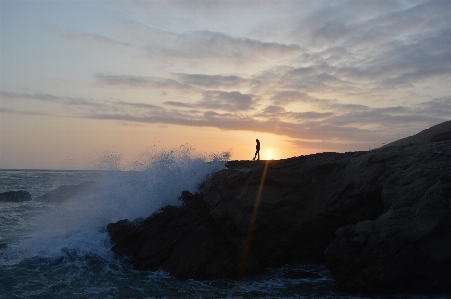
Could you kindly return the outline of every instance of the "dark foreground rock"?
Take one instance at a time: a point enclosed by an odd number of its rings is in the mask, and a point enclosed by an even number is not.
[[[383,171],[375,183],[381,191],[381,197],[384,203],[384,212],[378,219],[362,221],[339,228],[336,233],[336,238],[325,252],[329,267],[338,284],[347,290],[362,290],[377,291],[383,289],[393,291],[434,291],[449,288],[451,281],[451,141],[436,146],[408,147],[403,150],[406,154],[395,160],[391,159],[394,163]]]
[[[434,136],[430,139],[430,142],[438,142],[442,141],[451,140],[451,131],[447,131],[440,134],[438,134]]]
[[[117,254],[129,256],[136,269],[163,269],[180,278],[210,279],[223,277],[236,278],[261,272],[265,267],[276,267],[287,264],[326,262],[339,288],[353,291],[436,291],[445,289],[451,282],[451,141],[388,148],[367,152],[339,153],[324,153],[276,161],[232,161],[227,164],[227,168],[215,173],[202,185],[197,194],[182,193],[180,206],[168,206],[146,219],[139,219],[132,222],[125,220],[107,226]]]
[[[239,253],[232,250],[209,216],[202,202],[199,194],[194,195],[184,191],[182,199],[188,202],[182,207],[169,206],[165,207],[157,213],[143,221],[139,220],[133,222],[121,221],[115,224],[110,224],[107,229],[110,233],[112,240],[117,242],[112,249],[116,252],[132,256],[132,261],[137,269],[145,269],[156,270],[161,268],[180,278],[187,278],[206,279],[227,277],[231,278],[235,277],[236,271],[235,265],[240,261]]]
[[[30,201],[32,198],[29,192],[25,191],[10,191],[6,192],[0,193],[0,202],[19,202]]]

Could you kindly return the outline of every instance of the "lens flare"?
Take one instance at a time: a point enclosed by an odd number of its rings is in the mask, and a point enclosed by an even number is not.
[[[258,210],[263,189],[270,161],[265,161],[265,163],[257,194],[254,204],[248,228],[246,235],[243,254],[239,271],[239,279],[245,276],[247,271],[249,259],[250,258],[254,227],[257,216]]]

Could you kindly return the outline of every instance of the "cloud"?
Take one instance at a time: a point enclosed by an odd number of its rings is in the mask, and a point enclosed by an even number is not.
[[[254,114],[254,117],[258,117],[266,119],[290,119],[295,120],[296,123],[299,123],[314,120],[319,120],[329,118],[335,114],[331,112],[317,112],[313,111],[305,112],[294,112],[286,111],[284,107],[278,106],[269,106],[264,109],[258,113]]]
[[[284,105],[292,103],[310,102],[314,102],[315,100],[314,98],[305,93],[290,90],[288,91],[279,91],[274,94],[271,98],[271,102],[275,105]]]
[[[328,110],[298,112],[288,111],[283,106],[271,105],[255,113],[253,107],[255,103],[251,95],[238,92],[204,91],[202,100],[192,103],[168,102],[164,103],[174,109],[167,109],[162,106],[144,102],[127,102],[115,100],[102,101],[73,97],[59,97],[49,94],[16,93],[7,91],[1,91],[0,96],[15,100],[20,98],[43,101],[60,105],[67,108],[78,110],[77,117],[144,123],[155,123],[165,125],[178,125],[196,127],[213,127],[224,130],[244,130],[282,135],[298,140],[301,146],[316,146],[315,142],[320,141],[337,145],[336,149],[341,148],[352,149],[352,145],[358,146],[378,144],[403,137],[399,132],[408,131],[414,133],[426,127],[448,120],[451,113],[451,97],[436,98],[413,106],[396,106],[381,108],[373,108],[362,105],[354,105],[344,104],[331,100],[318,99],[311,97],[305,100],[334,109]],[[2,107],[1,113],[22,113],[35,114],[37,112],[20,110],[6,107]],[[302,94],[294,93],[280,93],[273,96],[291,96],[295,99]]]
[[[163,102],[163,104],[177,107],[184,108],[191,108],[195,106],[196,105],[194,105],[190,103],[186,103],[174,101],[165,101],[167,102]]]
[[[247,130],[279,134],[306,141],[323,139],[330,142],[355,143],[380,141],[382,136],[395,140],[396,136],[403,137],[399,132],[414,132],[447,120],[451,114],[451,97],[436,98],[411,106],[392,106],[381,108],[377,108],[359,104],[348,104],[333,100],[316,98],[300,92],[287,90],[274,93],[270,98],[271,105],[256,112],[257,104],[253,94],[245,94],[237,91],[229,92],[214,90],[210,90],[201,92],[202,100],[184,103],[175,101],[169,101],[162,103],[174,109],[167,109],[162,106],[144,102],[127,102],[115,100],[96,100],[79,97],[70,97],[36,93],[19,93],[8,91],[0,91],[1,99],[44,101],[72,109],[80,117],[163,124],[173,124],[198,127],[206,126],[227,130]],[[281,105],[289,103],[306,103],[318,107],[318,110],[301,112],[288,111]],[[6,113],[19,113],[17,109],[9,108],[5,106],[1,112]],[[24,111],[20,110],[20,113],[36,113]]]
[[[308,125],[292,123],[284,121],[271,120],[259,121],[249,116],[232,113],[219,113],[211,110],[203,113],[203,115],[191,115],[173,111],[167,111],[164,113],[157,113],[141,115],[122,113],[94,113],[86,117],[90,118],[150,123],[169,124],[196,127],[213,127],[225,130],[242,130],[269,133],[288,136],[292,138],[300,138],[304,139],[345,141],[360,140],[363,142],[369,142],[374,140],[379,134],[370,130],[351,127],[342,127],[327,125],[322,125],[313,123]]]
[[[448,76],[451,72],[451,27],[441,30],[433,35],[425,37],[412,44],[405,44],[397,46],[387,53],[384,53],[384,57],[380,57],[376,60],[371,65],[375,71],[375,73],[381,77],[381,82],[383,86],[398,86],[416,83],[423,80],[432,79],[438,76]]]
[[[2,113],[20,115],[24,115],[43,116],[54,116],[51,114],[43,112],[31,111],[26,111],[22,110],[5,108],[1,107],[0,110],[0,114]]]
[[[146,88],[169,89],[191,89],[191,87],[185,84],[170,78],[155,77],[149,76],[123,75],[108,74],[98,73],[93,76],[99,84],[122,87],[137,88]]]
[[[49,102],[58,103],[62,105],[68,106],[87,107],[101,108],[104,105],[102,103],[94,100],[89,100],[81,97],[77,97],[57,96],[51,94],[33,93],[19,93],[8,91],[0,91],[0,95],[2,99],[23,100],[27,100]]]
[[[255,80],[247,79],[234,75],[217,75],[195,74],[188,74],[178,73],[174,75],[178,78],[178,79],[186,84],[196,86],[202,88],[214,89],[223,88],[233,88],[245,86],[255,84],[260,82]]]
[[[110,46],[130,46],[131,44],[103,35],[98,34],[94,34],[86,32],[71,30],[64,30],[55,26],[47,25],[43,25],[44,30],[56,34],[62,39],[78,43],[91,45],[98,44]]]
[[[451,1],[424,1],[410,4],[393,1],[381,2],[339,1],[341,2],[321,2],[316,5],[311,5],[311,12],[291,21],[298,23],[291,35],[298,44],[305,49],[300,55],[290,60],[293,69],[285,71],[278,81],[277,86],[302,92],[330,92],[360,96],[376,95],[382,90],[393,89],[414,88],[416,83],[425,83],[433,84],[435,79],[448,77],[451,72],[451,27],[448,22],[451,17]],[[268,82],[262,80],[262,85],[268,85]]]
[[[356,97],[380,96],[381,92],[389,90],[405,90],[415,87],[415,84],[425,84],[434,85],[437,79],[447,79],[451,71],[451,26],[422,36],[417,36],[415,41],[387,41],[379,52],[373,52],[371,56],[359,58],[350,56],[346,59],[335,58],[340,49],[336,48],[315,53],[305,53],[292,60],[292,65],[305,64],[299,67],[272,68],[253,77],[262,83],[256,85],[256,89],[267,92],[274,92],[294,91],[305,94],[316,92],[323,92],[339,94],[343,97],[351,96]],[[281,95],[273,97],[274,104],[279,105],[283,100],[285,105],[293,100],[294,95],[285,94],[285,100]]]
[[[450,119],[451,115],[451,96],[448,97],[436,98],[435,98],[429,101],[418,104],[414,106],[413,105],[413,110],[418,113],[420,113],[426,115],[432,115],[440,117],[442,117],[445,119]]]
[[[8,91],[0,91],[0,96],[4,99],[18,99],[37,100],[42,101],[57,102],[62,100],[61,98],[50,94],[36,93],[31,94],[29,93],[19,93]]]
[[[264,42],[253,39],[242,37],[237,37],[222,33],[209,31],[189,31],[174,35],[167,35],[163,43],[158,40],[155,40],[147,45],[145,49],[150,56],[162,56],[174,59],[186,59],[203,60],[231,61],[237,63],[261,62],[262,59],[276,60],[301,53],[301,47],[292,43],[288,45],[274,42]]]
[[[230,111],[244,111],[249,110],[253,108],[253,100],[251,95],[247,94],[243,94],[237,91],[230,92],[218,91],[203,91],[203,99],[197,103],[197,106],[204,108],[210,109],[214,109]]]

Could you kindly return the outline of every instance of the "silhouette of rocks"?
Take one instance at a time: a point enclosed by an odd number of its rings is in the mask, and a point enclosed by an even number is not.
[[[26,191],[10,191],[6,192],[0,193],[0,203],[1,201],[8,202],[20,202],[29,201],[32,199],[30,193]]]
[[[401,146],[410,144],[425,143],[439,141],[450,140],[448,139],[432,140],[437,136],[444,133],[451,132],[451,120],[450,120],[433,126],[418,133],[412,136],[406,137],[387,144],[381,147],[382,148],[390,147],[395,146]]]
[[[443,290],[449,287],[451,278],[451,141],[431,145],[406,147],[399,151],[390,152],[393,157],[386,163],[375,184],[381,190],[381,198],[384,204],[384,213],[376,219],[358,222],[339,228],[336,233],[336,238],[327,249],[325,253],[329,268],[338,285],[345,289],[355,291],[432,291]]]
[[[95,182],[85,182],[75,185],[62,185],[55,189],[46,193],[43,195],[36,198],[38,200],[45,201],[60,202],[68,200],[68,199],[89,194],[93,192],[97,186]]]
[[[429,140],[432,142],[436,142],[448,140],[451,140],[451,131],[447,131],[449,132],[443,132],[445,133],[438,134],[434,136]]]
[[[132,222],[122,221],[109,225],[108,230],[114,243],[113,252],[129,256],[136,269],[163,269],[180,278],[206,279],[223,277],[237,278],[261,272],[265,267],[276,267],[289,264],[326,262],[339,287],[345,290],[358,291],[435,291],[444,289],[451,281],[451,141],[385,148],[368,152],[324,153],[275,161],[230,161],[224,170],[218,171],[205,181],[197,193],[182,192],[181,206],[168,206],[147,218]]]
[[[235,271],[234,266],[240,258],[237,253],[232,251],[219,232],[215,230],[215,226],[202,203],[201,195],[197,194],[193,195],[185,190],[182,194],[182,200],[187,203],[180,207],[172,206],[165,207],[145,220],[139,219],[133,222],[123,220],[113,224],[109,224],[107,228],[112,240],[115,244],[112,250],[120,254],[132,256],[131,261],[137,269],[157,270],[161,268],[180,278],[188,278],[205,279],[225,277],[235,277]]]

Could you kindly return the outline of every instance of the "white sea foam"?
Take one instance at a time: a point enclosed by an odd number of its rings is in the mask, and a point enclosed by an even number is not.
[[[139,217],[146,217],[165,205],[179,205],[178,197],[183,190],[195,192],[199,184],[211,173],[223,168],[228,157],[228,153],[207,156],[198,154],[188,147],[181,147],[176,150],[165,151],[154,155],[149,155],[146,160],[136,161],[127,167],[129,171],[106,171],[99,173],[96,186],[91,193],[75,196],[61,203],[49,205],[47,210],[27,219],[29,230],[18,244],[12,244],[3,253],[3,262],[17,262],[24,258],[35,256],[53,256],[58,255],[65,250],[71,250],[81,255],[97,255],[107,258],[111,256],[111,252],[107,234],[103,231],[107,224],[123,219],[128,219],[132,220]],[[113,159],[115,168],[118,164],[117,159]],[[103,165],[109,159],[103,159]]]

